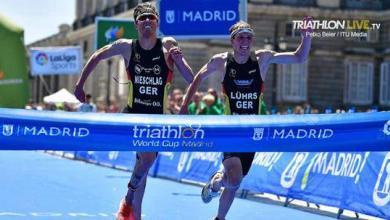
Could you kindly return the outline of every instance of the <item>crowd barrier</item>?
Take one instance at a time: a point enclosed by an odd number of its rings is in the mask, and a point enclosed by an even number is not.
[[[297,199],[317,204],[336,207],[386,219],[390,219],[390,152],[299,152],[295,153],[289,152],[260,152],[256,155],[250,171],[241,186],[242,190],[253,193],[268,193],[293,199]],[[212,152],[160,152],[156,161],[150,171],[150,175],[157,177],[169,178],[178,181],[186,181],[204,183],[209,179],[210,175],[221,168],[222,153]],[[131,170],[135,162],[135,153],[123,151],[106,151],[102,152],[92,151],[78,151],[74,152],[64,152],[74,158],[123,169]]]

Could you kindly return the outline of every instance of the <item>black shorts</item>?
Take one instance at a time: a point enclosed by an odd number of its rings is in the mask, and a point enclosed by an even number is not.
[[[125,105],[127,106],[123,108],[121,112],[121,113],[125,113],[129,114],[133,113],[134,114],[163,114],[162,108],[161,110],[159,109],[155,110],[157,109],[151,110],[146,108],[141,110],[139,108],[138,110],[130,107],[131,106]]]
[[[250,168],[254,159],[255,153],[253,152],[248,152],[250,153],[244,152],[246,153],[240,152],[242,153],[234,152],[224,152],[224,156],[222,162],[228,158],[237,157],[240,159],[242,167],[242,170],[243,176],[246,176],[249,171]]]

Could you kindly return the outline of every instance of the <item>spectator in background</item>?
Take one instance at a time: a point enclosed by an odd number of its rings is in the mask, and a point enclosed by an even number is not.
[[[304,108],[302,106],[298,105],[294,107],[294,114],[304,114]]]
[[[193,99],[191,103],[189,104],[188,109],[189,114],[193,115],[197,115],[201,113],[203,108],[205,107],[204,103],[202,101],[202,94],[198,92],[196,92],[193,97]]]
[[[92,96],[89,94],[88,93],[85,97],[85,102],[79,105],[81,106],[78,107],[78,111],[81,112],[96,112],[97,108],[96,110],[96,106],[92,101]]]
[[[183,91],[180,89],[174,89],[171,94],[169,102],[170,110],[171,114],[178,114],[180,110],[181,105],[183,100]]]
[[[36,105],[33,101],[32,99],[29,99],[28,103],[26,104],[25,109],[30,110],[36,110]]]
[[[111,98],[110,100],[110,104],[107,109],[106,112],[111,113],[118,113],[120,110],[119,106],[115,98]]]
[[[211,88],[209,88],[207,92],[209,94],[213,95],[215,100],[215,102],[213,104],[213,108],[219,112],[222,112],[220,113],[221,115],[224,111],[224,105],[218,95],[217,91],[215,89]]]
[[[304,114],[311,114],[312,112],[312,108],[310,104],[309,103],[305,103],[304,106]]]
[[[97,99],[96,108],[97,106],[97,112],[100,113],[105,113],[107,109],[106,108],[105,102],[103,97],[102,99],[101,97]]]
[[[201,110],[200,114],[203,115],[222,115],[223,113],[223,109],[220,109],[216,103],[215,95],[214,97],[212,94],[208,94],[204,96],[202,100],[205,105],[205,107]]]

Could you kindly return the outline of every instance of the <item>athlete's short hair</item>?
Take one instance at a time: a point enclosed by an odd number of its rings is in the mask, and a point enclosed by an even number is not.
[[[254,35],[254,32],[251,26],[251,25],[246,22],[242,21],[240,21],[236,23],[229,28],[230,38],[232,39],[234,38],[236,34],[245,32],[248,33],[252,33],[250,34]]]
[[[134,16],[134,21],[137,21],[138,18],[143,15],[148,15],[152,14],[156,16],[158,19],[159,15],[156,9],[151,3],[147,2],[146,3],[142,3],[137,5],[134,9],[133,18]]]

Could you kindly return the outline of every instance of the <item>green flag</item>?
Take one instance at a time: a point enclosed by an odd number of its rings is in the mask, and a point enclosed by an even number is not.
[[[0,14],[0,86],[0,107],[15,108],[23,108],[27,103],[29,95],[28,92],[28,81],[27,62],[26,53],[24,45],[24,30],[14,24]]]
[[[135,28],[134,21],[129,19],[123,19],[100,17],[96,17],[96,49],[98,49],[117,40],[121,38],[134,39],[138,39],[137,31]]]

